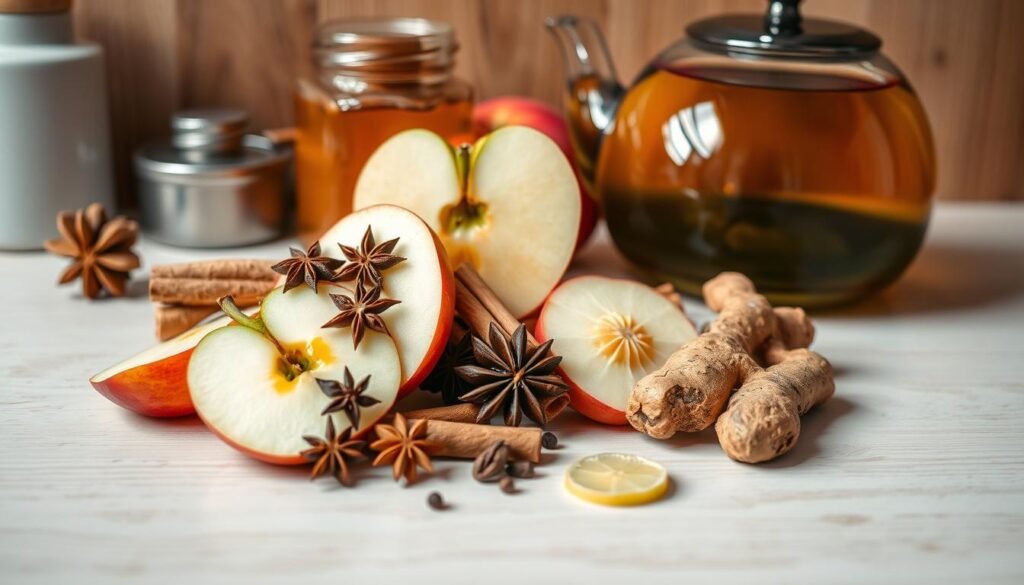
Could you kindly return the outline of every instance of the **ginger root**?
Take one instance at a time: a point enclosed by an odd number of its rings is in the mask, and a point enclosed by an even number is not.
[[[639,380],[634,387],[627,408],[627,418],[633,427],[655,438],[668,438],[680,431],[693,432],[705,429],[717,421],[716,430],[723,448],[731,458],[750,463],[766,461],[790,450],[799,436],[800,424],[799,416],[835,393],[831,366],[823,357],[806,349],[813,339],[814,326],[801,308],[774,308],[758,293],[749,279],[739,273],[724,273],[705,283],[703,291],[708,306],[720,314],[707,331],[675,352],[663,367]]]

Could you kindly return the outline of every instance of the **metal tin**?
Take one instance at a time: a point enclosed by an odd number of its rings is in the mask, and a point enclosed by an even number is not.
[[[190,247],[222,247],[254,244],[278,237],[283,233],[287,216],[287,182],[290,148],[274,144],[269,138],[259,135],[243,135],[248,118],[242,111],[226,109],[206,109],[180,112],[172,118],[173,135],[170,140],[146,145],[137,150],[134,157],[142,228],[153,239],[167,244]]]

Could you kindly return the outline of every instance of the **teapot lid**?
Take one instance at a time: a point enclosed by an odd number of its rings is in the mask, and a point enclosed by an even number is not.
[[[878,51],[881,45],[880,38],[866,30],[849,24],[827,20],[802,18],[799,9],[800,0],[770,0],[768,8],[764,17],[753,15],[727,15],[700,20],[688,26],[686,30],[688,36],[703,48],[713,51],[771,56],[848,58],[868,56]]]

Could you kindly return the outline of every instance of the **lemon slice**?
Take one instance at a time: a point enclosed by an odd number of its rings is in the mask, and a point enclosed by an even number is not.
[[[612,506],[626,506],[646,504],[661,498],[666,492],[669,484],[667,472],[663,466],[640,456],[620,453],[602,453],[585,457],[572,464],[566,471],[565,482],[566,489],[575,496],[589,502]]]

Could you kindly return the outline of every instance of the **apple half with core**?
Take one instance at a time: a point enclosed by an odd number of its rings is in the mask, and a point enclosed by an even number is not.
[[[193,414],[194,410],[186,381],[188,362],[196,345],[209,333],[230,323],[231,319],[225,316],[197,326],[134,356],[91,377],[89,381],[98,392],[116,404],[139,414],[155,417],[173,417]]]
[[[680,307],[647,286],[633,281],[594,276],[585,276],[567,280],[551,294],[541,312],[536,328],[537,340],[555,339],[552,351],[562,356],[559,372],[567,383],[572,407],[588,418],[607,424],[626,424],[625,410],[632,388],[637,380],[662,366],[674,351],[697,336],[697,332]]]
[[[381,315],[392,335],[400,357],[403,373],[400,397],[415,390],[432,369],[443,353],[454,317],[455,280],[442,243],[428,225],[414,213],[394,205],[375,205],[346,216],[326,232],[319,240],[323,255],[345,259],[339,244],[358,248],[367,228],[371,229],[375,242],[379,243],[398,238],[398,242],[392,253],[407,259],[381,273],[383,297],[396,299],[401,302]]]
[[[375,400],[374,404],[359,409],[354,436],[364,432],[385,415],[395,402],[402,376],[398,353],[392,340],[386,335],[368,330],[357,349],[353,348],[352,335],[348,329],[322,328],[338,311],[329,297],[330,293],[350,294],[339,287],[320,285],[317,292],[301,287],[284,293],[282,288],[275,289],[262,301],[259,318],[248,318],[226,302],[224,309],[243,326],[225,327],[208,334],[194,350],[188,368],[188,385],[197,414],[214,433],[230,445],[256,459],[277,464],[300,464],[305,461],[299,453],[308,447],[303,435],[321,436],[326,423],[322,413],[331,400],[321,389],[318,380],[344,381],[346,367],[357,382],[369,376],[368,386],[363,394]],[[339,434],[352,426],[345,412],[329,413]]]
[[[567,160],[552,140],[537,130],[521,126],[507,126],[481,138],[475,144],[452,148],[442,137],[421,128],[397,133],[374,152],[363,168],[355,188],[354,203],[356,210],[383,203],[398,205],[418,214],[441,238],[454,269],[468,261],[516,316],[522,317],[534,311],[562,277],[574,252],[580,221],[581,207],[578,183]]]
[[[475,105],[473,111],[473,125],[476,136],[482,136],[499,128],[511,125],[519,125],[531,127],[545,134],[557,144],[572,166],[580,187],[581,211],[581,219],[576,246],[577,250],[584,245],[595,228],[599,213],[596,201],[585,186],[585,182],[576,163],[567,123],[559,111],[544,102],[535,99],[513,96],[505,96],[488,99]]]

